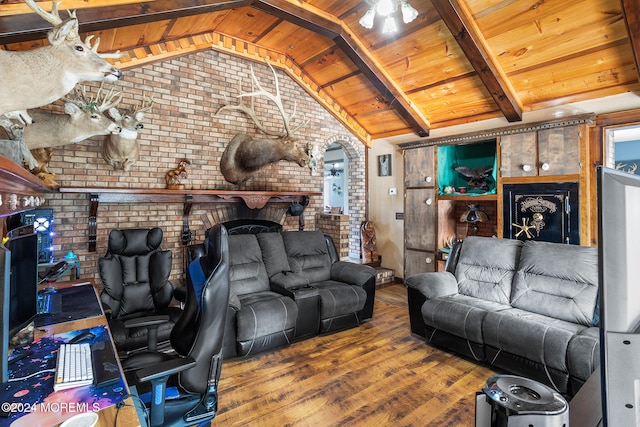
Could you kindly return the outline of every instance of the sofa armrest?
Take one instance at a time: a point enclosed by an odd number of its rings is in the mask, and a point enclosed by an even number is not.
[[[240,311],[241,307],[241,303],[237,295],[233,294],[229,296],[229,301],[228,305],[234,309],[236,311]]]
[[[376,275],[375,269],[371,266],[343,261],[338,261],[332,264],[330,275],[331,280],[347,283],[351,285],[364,286],[367,282],[369,280]]]
[[[309,281],[304,275],[297,273],[286,271],[282,271],[284,272],[273,274],[269,279],[272,290],[276,292],[283,293],[274,288],[291,289],[309,285]]]
[[[408,277],[405,281],[405,283],[408,287],[416,290],[423,294],[427,299],[435,298],[447,295],[458,294],[458,286],[457,281],[454,275],[446,271],[440,272],[421,273]]]

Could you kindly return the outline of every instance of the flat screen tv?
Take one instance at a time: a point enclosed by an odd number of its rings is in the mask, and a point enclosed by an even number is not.
[[[8,381],[8,367],[9,335],[10,285],[10,261],[11,253],[6,247],[0,244],[0,323],[0,374],[0,382],[4,383]]]
[[[31,322],[37,314],[38,268],[37,234],[33,231],[33,225],[17,228],[8,233],[9,239],[6,243],[6,247],[11,251],[10,280],[9,335],[12,337]]]
[[[603,425],[612,427],[640,426],[640,177],[609,168],[599,167],[597,172],[598,224],[599,231],[598,240],[600,271],[600,322],[601,378],[603,413]]]

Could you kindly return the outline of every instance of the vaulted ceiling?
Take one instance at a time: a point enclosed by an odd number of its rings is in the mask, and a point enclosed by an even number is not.
[[[100,53],[119,50],[127,55],[113,63],[124,69],[209,49],[214,49],[261,62],[267,57],[271,64],[284,70],[368,146],[373,139],[411,133],[424,137],[433,129],[499,117],[515,123],[521,121],[523,112],[623,93],[640,91],[638,65],[640,57],[640,6],[637,0],[408,0],[420,15],[410,24],[399,23],[399,32],[383,35],[379,21],[369,30],[357,23],[371,5],[364,0],[63,0],[59,9],[76,9],[82,35],[100,35]],[[28,50],[44,44],[50,25],[32,11],[20,0],[0,0],[0,49]],[[52,2],[42,2],[41,7],[50,11]]]

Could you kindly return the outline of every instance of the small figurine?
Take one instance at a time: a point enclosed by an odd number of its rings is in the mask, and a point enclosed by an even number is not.
[[[187,178],[188,174],[186,170],[186,165],[190,165],[192,163],[187,159],[183,159],[178,162],[178,166],[174,169],[169,170],[166,174],[165,179],[167,189],[176,189],[180,187],[180,178]]]

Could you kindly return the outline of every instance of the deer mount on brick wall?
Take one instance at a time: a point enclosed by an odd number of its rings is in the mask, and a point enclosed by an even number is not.
[[[239,105],[224,105],[217,111],[216,115],[225,110],[236,110],[245,113],[262,133],[277,138],[257,138],[245,133],[235,135],[227,146],[222,156],[220,164],[221,171],[225,179],[232,184],[242,184],[264,167],[282,160],[295,162],[302,167],[306,166],[309,160],[306,150],[300,146],[294,133],[309,122],[305,121],[292,127],[292,120],[295,116],[296,110],[295,103],[293,111],[290,115],[286,113],[281,96],[277,74],[268,61],[267,64],[273,73],[275,85],[275,95],[264,89],[255,75],[252,65],[250,70],[252,85],[251,92],[243,93],[237,96],[239,100]],[[257,116],[254,106],[255,97],[264,97],[275,105],[284,122],[284,130],[276,131],[268,129]],[[250,106],[244,105],[243,98],[250,98]],[[242,88],[240,83],[240,93]]]
[[[25,109],[40,107],[52,103],[70,92],[80,81],[114,81],[122,77],[122,72],[104,59],[107,58],[120,58],[124,56],[118,52],[111,54],[101,54],[97,52],[99,41],[98,37],[93,47],[90,42],[93,36],[88,36],[82,43],[78,31],[78,22],[75,12],[68,11],[69,18],[63,21],[58,12],[58,2],[53,2],[51,12],[46,12],[33,0],[25,0],[26,4],[37,14],[53,26],[48,35],[49,45],[26,51],[16,51],[0,50],[0,74],[4,82],[0,87],[0,115],[9,113],[9,118],[18,117],[21,122],[28,123],[32,121]]]
[[[151,110],[155,102],[152,97],[146,97],[143,93],[143,98],[139,105],[133,105],[126,108],[119,108],[113,107],[108,110],[108,114],[121,129],[120,133],[112,133],[105,137],[102,146],[102,155],[105,161],[111,165],[115,170],[129,171],[132,165],[138,160],[140,152],[140,145],[137,139],[139,130],[144,128],[143,120],[146,112]]]

